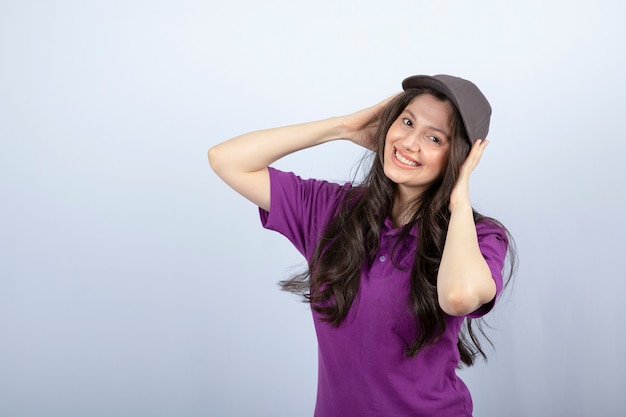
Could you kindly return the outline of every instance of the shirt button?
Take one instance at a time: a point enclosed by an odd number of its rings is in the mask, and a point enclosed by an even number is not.
[[[380,256],[379,259],[380,262],[385,262],[386,258],[384,255],[382,256]]]

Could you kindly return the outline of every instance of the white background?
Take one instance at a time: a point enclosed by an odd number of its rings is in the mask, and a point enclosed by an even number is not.
[[[624,107],[626,88],[624,3],[619,1],[314,1],[15,1],[1,0],[0,17],[0,415],[10,417],[83,416],[311,416],[316,391],[316,347],[310,312],[294,297],[278,290],[276,282],[303,267],[301,258],[283,237],[260,228],[255,207],[223,185],[207,166],[206,150],[212,145],[250,130],[317,119],[358,110],[399,91],[402,78],[413,74],[450,73],[475,81],[494,107],[489,146],[473,180],[472,197],[477,209],[506,223],[518,242],[521,263],[515,282],[491,317],[496,348],[489,360],[461,373],[473,393],[476,416],[624,416],[626,383],[624,354],[626,194]],[[286,158],[276,165],[309,176],[341,181],[350,179],[363,152],[346,143],[334,143]]]

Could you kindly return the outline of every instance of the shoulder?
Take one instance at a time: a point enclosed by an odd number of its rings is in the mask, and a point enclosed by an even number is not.
[[[509,251],[509,235],[507,229],[500,223],[493,219],[487,218],[482,218],[476,225],[477,234],[480,251],[488,264],[494,276],[502,280],[502,273],[506,258]]]
[[[292,172],[282,171],[271,167],[269,168],[270,180],[270,184],[272,192],[272,201],[274,196],[279,197],[296,198],[311,201],[317,201],[317,205],[325,203],[333,205],[350,191],[353,187],[350,182],[342,184],[319,179],[309,178],[305,179]]]
[[[505,246],[508,246],[508,231],[502,224],[495,220],[487,217],[483,217],[476,224],[476,230],[479,241],[486,239],[489,239],[500,242]]]
[[[304,179],[294,173],[281,171],[274,168],[269,168],[270,178],[271,201],[269,211],[260,210],[261,220],[264,227],[281,233],[290,239],[299,250],[309,259],[313,252],[326,226],[337,213],[341,205],[352,188],[350,183],[340,184],[318,179]]]

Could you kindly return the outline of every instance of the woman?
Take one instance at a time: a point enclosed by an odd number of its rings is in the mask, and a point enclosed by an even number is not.
[[[248,133],[209,149],[209,160],[216,173],[230,186],[260,207],[262,225],[286,235],[308,260],[308,271],[282,283],[285,289],[303,294],[311,304],[319,345],[318,391],[315,416],[330,416],[471,416],[472,403],[469,391],[455,373],[460,361],[470,366],[478,353],[485,356],[471,328],[471,321],[491,310],[504,285],[502,273],[509,245],[508,233],[502,225],[473,211],[469,196],[469,178],[484,152],[491,111],[488,101],[473,83],[455,76],[412,76],[403,81],[404,92],[370,108],[346,116],[297,125]],[[306,179],[268,167],[276,160],[290,153],[338,139],[346,139],[377,153],[363,185],[341,185]]]

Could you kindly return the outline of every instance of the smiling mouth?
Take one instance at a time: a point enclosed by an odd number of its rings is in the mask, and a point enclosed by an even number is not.
[[[416,167],[420,165],[418,162],[410,160],[405,157],[401,155],[397,149],[396,148],[394,154],[397,160],[406,165],[412,167]]]

